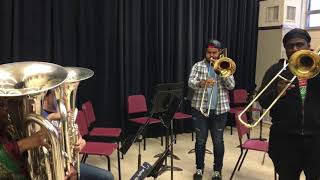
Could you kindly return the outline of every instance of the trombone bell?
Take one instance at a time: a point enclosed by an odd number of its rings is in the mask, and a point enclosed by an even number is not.
[[[234,74],[236,70],[236,65],[233,60],[227,57],[223,57],[219,59],[214,63],[213,68],[221,77],[226,77],[230,76]]]
[[[296,76],[303,79],[309,79],[315,77],[320,71],[320,56],[317,54],[311,51],[307,50],[301,50],[296,52],[290,57],[288,66],[291,72]]]

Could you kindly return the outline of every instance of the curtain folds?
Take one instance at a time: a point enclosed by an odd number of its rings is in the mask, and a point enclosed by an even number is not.
[[[146,95],[149,104],[154,92],[153,87],[159,83],[187,81],[192,65],[203,58],[204,52],[204,45],[208,39],[215,38],[221,41],[224,47],[228,48],[228,56],[235,60],[237,65],[237,71],[235,75],[237,87],[250,89],[254,86],[255,74],[259,5],[259,0],[117,0],[99,1],[77,0],[30,0],[26,1],[12,0],[0,0],[0,63],[36,60],[51,62],[66,66],[80,66],[89,68],[95,71],[94,77],[81,83],[78,94],[78,103],[80,104],[86,100],[92,100],[99,121],[108,125],[117,126],[126,126],[126,99],[128,95],[141,93]]]

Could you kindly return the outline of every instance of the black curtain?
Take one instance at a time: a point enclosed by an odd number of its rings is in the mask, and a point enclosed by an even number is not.
[[[106,1],[100,0],[91,1],[85,0],[0,0],[0,64],[21,61],[44,61],[56,63],[65,66],[82,66],[94,70],[95,74],[91,79],[81,82],[78,93],[78,104],[91,99],[95,108],[98,121],[107,125],[124,127],[126,123],[126,99],[128,95],[141,93],[146,95],[149,103],[153,95],[153,88],[157,83],[176,82],[187,82],[190,70],[193,64],[203,58],[204,52],[203,46],[207,40],[213,38],[220,40],[224,47],[228,48],[229,57],[236,61],[237,69],[235,76],[237,88],[251,89],[254,85],[255,73],[259,0],[110,0]]]

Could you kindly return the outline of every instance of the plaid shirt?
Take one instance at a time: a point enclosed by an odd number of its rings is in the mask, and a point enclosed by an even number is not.
[[[201,61],[196,63],[192,68],[189,78],[188,83],[189,87],[195,90],[193,96],[191,106],[196,109],[200,110],[201,101],[204,89],[199,87],[200,81],[200,80],[204,80],[208,78],[208,68],[206,64],[206,60],[205,59]],[[234,78],[231,74],[231,76],[224,78],[218,76],[217,80],[218,95],[216,107],[215,112],[218,115],[230,111],[228,90],[232,90],[234,88],[235,84]],[[207,91],[205,91],[203,108],[206,109],[208,108],[207,101],[208,96]]]

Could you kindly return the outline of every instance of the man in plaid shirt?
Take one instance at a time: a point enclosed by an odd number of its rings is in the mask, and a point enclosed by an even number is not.
[[[194,120],[194,124],[196,132],[196,141],[195,145],[196,157],[196,172],[194,175],[194,179],[201,179],[203,174],[204,164],[205,148],[208,135],[208,130],[210,130],[211,135],[214,146],[214,171],[212,177],[213,180],[221,180],[221,172],[223,164],[224,148],[223,133],[227,118],[227,113],[230,108],[229,104],[228,91],[233,89],[235,85],[234,77],[232,75],[228,77],[221,77],[215,72],[210,64],[210,59],[214,61],[218,59],[222,50],[221,43],[216,40],[210,40],[206,46],[205,58],[201,61],[196,63],[192,68],[189,78],[188,84],[194,91],[191,105],[192,107],[192,113]],[[200,109],[203,93],[204,93],[203,109],[207,112],[210,108],[210,112],[208,117],[201,113]],[[209,104],[210,100],[209,99],[212,92],[212,97],[211,104]]]

